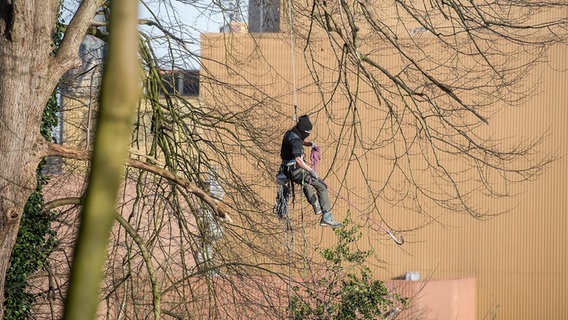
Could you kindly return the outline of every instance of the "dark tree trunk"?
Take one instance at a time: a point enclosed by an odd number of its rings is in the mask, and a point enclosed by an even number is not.
[[[49,83],[48,70],[51,48],[51,35],[56,17],[55,1],[47,1],[30,4],[19,1],[1,1],[0,40],[0,153],[2,160],[0,167],[0,291],[4,293],[4,282],[9,260],[17,234],[23,208],[36,183],[36,168],[43,153],[38,142],[42,138],[39,131],[43,109],[55,83]],[[0,311],[1,319],[4,311]]]
[[[0,168],[0,292],[4,292],[5,277],[9,260],[17,234],[24,206],[36,183],[36,168],[41,158],[46,155],[46,148],[40,133],[41,117],[47,101],[61,76],[78,62],[77,51],[82,39],[100,1],[88,1],[87,5],[82,4],[78,12],[82,13],[68,29],[69,39],[65,39],[60,51],[56,56],[52,55],[52,35],[54,31],[59,7],[59,0],[0,0],[0,154],[2,161]],[[3,318],[3,309],[0,309],[0,319]]]

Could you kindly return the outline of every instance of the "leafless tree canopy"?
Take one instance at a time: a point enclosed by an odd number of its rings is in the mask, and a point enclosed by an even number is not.
[[[283,1],[280,5],[280,31],[285,50],[295,49],[298,65],[308,68],[295,88],[292,77],[281,75],[263,50],[263,34],[253,33],[245,35],[252,46],[244,47],[231,33],[221,36],[223,48],[196,50],[198,28],[181,13],[190,11],[223,18],[225,23],[240,21],[242,4],[185,1],[140,3],[151,12],[150,18],[140,20],[140,53],[145,93],[133,121],[130,153],[110,245],[99,309],[101,318],[144,318],[162,315],[180,319],[220,318],[233,313],[249,319],[261,312],[274,319],[285,316],[290,276],[311,278],[329,271],[314,252],[297,245],[301,240],[309,249],[322,245],[322,239],[310,234],[299,240],[299,232],[287,233],[272,213],[274,181],[282,132],[291,124],[292,96],[299,95],[301,109],[311,115],[328,135],[318,137],[329,152],[328,178],[335,180],[343,194],[367,199],[364,209],[369,229],[384,222],[380,211],[386,205],[396,205],[427,217],[438,207],[480,218],[496,213],[471,199],[481,194],[490,199],[511,195],[509,185],[536,178],[555,156],[539,152],[540,138],[528,142],[490,135],[491,117],[503,108],[514,107],[535,92],[537,84],[527,80],[535,65],[546,62],[549,47],[567,44],[567,2],[558,1],[340,1]],[[46,144],[45,155],[66,157],[62,175],[52,177],[52,206],[63,205],[57,230],[63,244],[44,273],[36,278],[36,291],[44,294],[35,311],[40,318],[58,318],[66,284],[62,279],[69,270],[78,206],[81,205],[97,103],[98,82],[107,32],[105,23],[108,10],[103,5],[89,31],[90,45],[82,49],[87,64],[62,79],[64,146]],[[355,192],[342,182],[349,176],[360,176],[365,183]],[[266,70],[262,79],[247,76],[259,70]],[[198,73],[182,72],[191,67],[200,68]],[[302,226],[301,217],[294,217],[293,225]],[[374,166],[381,166],[380,174],[373,173]],[[191,85],[199,84],[199,95]],[[78,1],[81,9],[87,1]]]

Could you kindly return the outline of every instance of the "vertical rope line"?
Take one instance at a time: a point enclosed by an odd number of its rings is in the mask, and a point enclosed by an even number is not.
[[[286,217],[284,229],[286,244],[288,252],[288,282],[287,287],[288,301],[289,315],[289,319],[293,319],[292,301],[291,296],[292,292],[291,291],[292,276],[291,265],[292,254],[291,254],[294,243],[294,235],[292,226],[290,220],[289,213]],[[288,234],[291,234],[289,239]]]
[[[290,40],[291,50],[291,65],[292,71],[293,93],[294,116],[293,120],[298,120],[297,92],[295,62],[294,40],[293,31],[292,7],[291,1],[292,0],[288,0],[289,25]]]
[[[303,248],[303,264],[304,270],[302,281],[304,282],[306,281],[305,277],[306,277],[308,271],[311,278],[312,283],[315,284],[316,297],[322,304],[324,308],[324,312],[327,317],[327,319],[331,319],[330,314],[328,309],[325,305],[324,297],[321,296],[320,288],[318,280],[314,281],[314,271],[312,268],[311,261],[308,260],[307,249],[307,242],[305,230],[304,217],[304,206],[302,201],[301,210],[302,224]],[[303,189],[306,183],[305,178],[305,174],[302,177],[302,187]]]
[[[307,243],[305,230],[304,211],[304,206],[303,199],[302,197],[301,204],[301,220],[302,228],[303,248],[303,259],[304,275],[305,277],[305,272],[307,265]],[[302,190],[304,193],[305,183],[305,176],[303,173],[302,180]]]
[[[297,114],[298,114],[296,86],[296,76],[295,63],[294,54],[295,56],[294,47],[293,25],[292,14],[292,5],[291,0],[288,0],[289,26],[290,37],[291,53],[292,82],[293,84],[293,97],[294,113],[293,120],[297,121],[298,117]],[[292,296],[291,288],[292,276],[291,272],[292,264],[291,250],[293,245],[294,240],[294,236],[288,213],[287,221],[289,229],[291,233],[291,244],[288,248],[288,257],[289,261],[288,270],[289,274],[288,275],[288,286],[289,320],[294,318],[292,307]]]

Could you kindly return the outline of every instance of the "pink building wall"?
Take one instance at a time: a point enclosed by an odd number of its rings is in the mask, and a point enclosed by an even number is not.
[[[444,320],[477,320],[476,294],[477,296],[476,279],[472,277],[436,280],[415,281],[397,280],[388,281],[387,285],[393,292],[397,292],[404,296],[412,298],[408,309],[402,312],[396,319]]]

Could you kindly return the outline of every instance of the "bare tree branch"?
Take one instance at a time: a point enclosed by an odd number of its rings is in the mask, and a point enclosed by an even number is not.
[[[176,175],[167,170],[142,161],[130,158],[126,160],[126,164],[131,167],[147,171],[167,179],[183,188],[189,192],[195,195],[207,203],[212,208],[219,218],[225,219],[228,222],[233,222],[226,207],[221,204],[217,204],[215,199],[214,199],[206,192],[200,188],[194,183]],[[45,141],[45,144],[47,148],[47,155],[52,156],[60,156],[66,158],[87,161],[90,159],[90,153],[88,150],[69,147]]]

